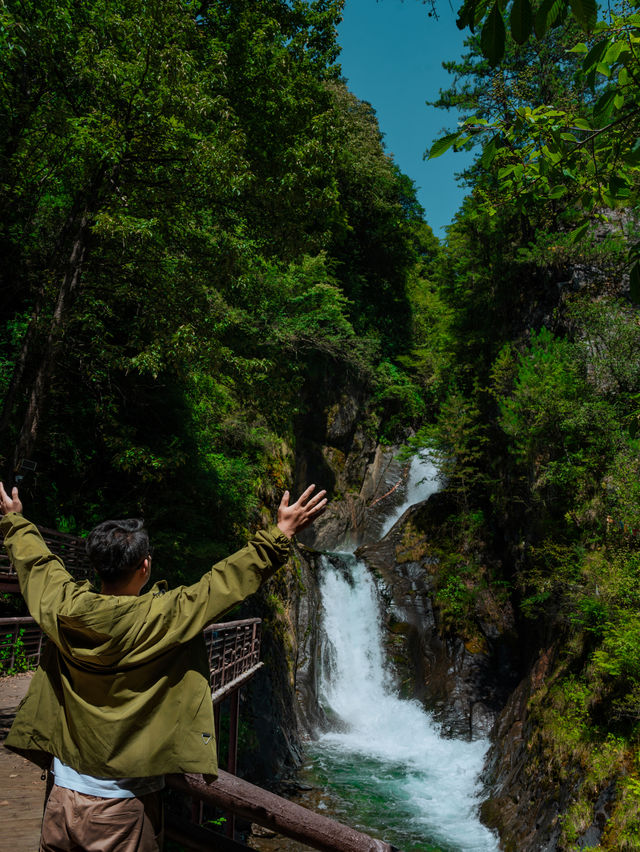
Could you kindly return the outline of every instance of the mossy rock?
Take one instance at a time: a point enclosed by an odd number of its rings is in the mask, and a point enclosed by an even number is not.
[[[395,557],[397,563],[402,564],[408,562],[418,562],[430,554],[429,542],[426,536],[421,532],[410,522],[404,525],[401,541],[397,544]]]

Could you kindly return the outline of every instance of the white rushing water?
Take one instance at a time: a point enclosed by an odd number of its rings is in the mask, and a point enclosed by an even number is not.
[[[374,831],[402,849],[443,850],[454,852],[493,852],[498,849],[494,836],[477,820],[478,782],[487,745],[486,741],[466,741],[441,738],[437,724],[418,702],[398,698],[387,670],[382,642],[380,609],[376,588],[366,567],[349,554],[342,554],[343,570],[338,570],[325,560],[321,590],[324,613],[324,646],[321,687],[322,701],[334,721],[334,730],[322,735],[314,746],[316,767],[323,771],[328,784],[340,797],[352,796],[355,804],[350,814],[364,830]],[[418,502],[436,489],[434,468],[427,463],[415,460],[407,500]],[[408,503],[394,512],[396,519],[406,510]]]
[[[380,538],[384,537],[391,529],[408,508],[426,499],[438,490],[438,470],[428,456],[422,457],[417,456],[412,459],[407,477],[407,482],[404,491],[404,498],[401,504],[394,509],[386,518],[382,526]]]

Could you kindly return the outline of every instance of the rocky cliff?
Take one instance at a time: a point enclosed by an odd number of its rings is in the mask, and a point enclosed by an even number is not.
[[[431,529],[438,525],[448,509],[441,495],[435,494],[423,504],[410,508],[382,541],[361,547],[357,552],[378,579],[378,584],[385,603],[386,640],[390,658],[397,674],[401,690],[406,697],[417,698],[441,721],[444,732],[453,736],[474,738],[488,734],[518,678],[516,643],[512,611],[509,602],[498,602],[489,588],[483,589],[476,601],[474,627],[467,635],[457,634],[447,629],[436,601],[437,561],[429,545]]]
[[[325,444],[307,440],[307,452],[298,463],[297,482],[322,481],[322,471],[329,468],[335,496],[325,515],[301,537],[304,544],[297,567],[299,584],[290,585],[291,596],[287,606],[293,633],[298,723],[307,736],[325,724],[317,699],[319,598],[317,582],[321,566],[317,552],[358,547],[356,553],[370,569],[381,593],[388,651],[402,694],[418,699],[440,719],[446,732],[454,736],[474,737],[487,735],[520,676],[516,634],[510,602],[498,600],[486,584],[476,596],[473,630],[462,636],[449,630],[436,603],[437,559],[428,542],[451,508],[440,494],[409,510],[381,541],[382,522],[406,499],[408,464],[398,461],[398,447],[379,447],[365,434],[354,402],[344,397],[325,414]]]
[[[346,401],[327,415],[326,443],[307,441],[308,454],[299,457],[296,477],[298,484],[313,480],[323,484],[328,469],[334,497],[326,514],[300,538],[291,571],[271,581],[264,597],[265,640],[264,657],[269,672],[252,686],[254,727],[261,743],[261,758],[252,762],[267,774],[269,764],[283,778],[294,770],[304,749],[304,739],[325,728],[327,721],[318,699],[321,603],[319,591],[323,552],[354,547],[375,578],[380,594],[388,654],[402,695],[420,700],[441,722],[445,732],[456,737],[490,737],[482,815],[486,823],[499,831],[503,849],[533,852],[570,848],[561,844],[564,817],[583,784],[578,760],[561,770],[547,759],[548,733],[534,707],[542,705],[558,664],[558,644],[523,634],[508,597],[502,597],[488,580],[491,556],[482,551],[464,556],[478,571],[465,577],[468,594],[467,611],[456,631],[442,606],[443,592],[440,562],[453,506],[439,493],[408,510],[381,540],[383,519],[404,501],[408,467],[398,461],[396,448],[377,446],[361,428],[356,410]],[[611,786],[598,791],[591,811],[582,820],[576,836],[580,849],[598,840],[612,800]]]

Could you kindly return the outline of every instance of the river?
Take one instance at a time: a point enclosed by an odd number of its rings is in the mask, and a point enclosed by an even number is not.
[[[437,723],[419,702],[398,698],[383,650],[381,609],[376,587],[367,568],[350,553],[341,553],[341,571],[325,560],[322,573],[323,637],[321,700],[333,727],[309,744],[306,773],[311,782],[323,791],[318,807],[326,807],[335,817],[399,847],[404,852],[495,852],[498,848],[496,837],[477,819],[480,776],[488,743],[482,740],[466,741],[442,737]],[[410,505],[425,499],[438,488],[433,466],[427,461],[413,460],[404,502],[388,518],[380,535],[384,535]]]

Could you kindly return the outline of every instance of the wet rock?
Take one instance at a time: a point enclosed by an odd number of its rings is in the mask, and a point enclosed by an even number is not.
[[[352,433],[360,410],[359,402],[351,395],[345,393],[341,395],[340,400],[329,407],[326,413],[327,426],[326,435],[328,442],[337,442],[347,440]]]
[[[578,797],[584,780],[584,770],[577,757],[574,765],[569,761],[560,777],[550,769],[548,757],[549,744],[545,739],[549,734],[540,729],[532,715],[531,707],[536,701],[536,694],[553,676],[562,642],[558,642],[542,650],[530,671],[515,688],[491,732],[491,744],[487,759],[485,776],[487,797],[481,807],[481,817],[488,826],[499,831],[504,852],[554,852],[561,849],[583,849],[598,845],[615,799],[615,779],[602,791],[594,804],[592,821],[574,846],[568,847],[561,843],[563,817]]]
[[[597,846],[600,842],[605,826],[611,814],[612,807],[616,796],[616,784],[613,780],[601,793],[596,801],[594,809],[593,822],[586,831],[578,840],[578,848],[583,849]]]
[[[322,483],[334,497],[323,516],[300,535],[300,540],[307,546],[324,551],[352,549],[360,545],[377,541],[380,537],[383,524],[389,513],[403,502],[407,480],[408,464],[398,460],[399,447],[377,447],[357,431],[354,440],[362,448],[353,456],[353,448],[345,455],[334,447],[324,446],[319,449],[323,463],[317,465],[315,472],[310,469],[308,464],[299,464],[297,478],[300,487],[307,481]],[[323,479],[322,469],[330,471]]]
[[[320,625],[321,613],[321,604],[318,577],[320,555],[303,551],[297,553],[298,569],[298,579],[290,589],[290,608],[293,633],[292,640],[294,644],[294,687],[296,698],[295,711],[301,731],[308,737],[328,728],[329,724],[326,716],[319,702],[320,652],[319,644],[321,639]]]
[[[385,603],[386,645],[397,676],[401,692],[405,697],[418,699],[435,714],[446,735],[468,738],[486,737],[517,679],[512,650],[514,639],[512,612],[501,608],[487,598],[481,604],[482,641],[473,643],[445,631],[435,602],[434,571],[436,567],[422,538],[405,535],[408,524],[417,513],[431,514],[435,523],[448,509],[441,495],[435,494],[426,503],[411,508],[381,542],[359,548],[356,555],[363,559],[376,578]]]

